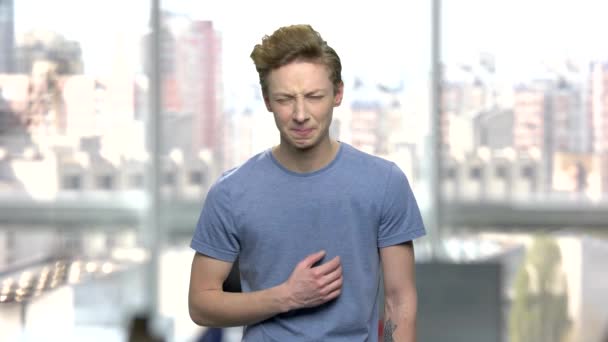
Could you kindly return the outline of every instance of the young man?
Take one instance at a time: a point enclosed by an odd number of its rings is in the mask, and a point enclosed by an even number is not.
[[[344,92],[340,60],[335,51],[308,24],[282,27],[255,46],[251,56],[256,66],[266,107],[273,114],[280,136],[279,145],[258,154],[239,167],[224,173],[211,188],[205,201],[191,245],[196,251],[192,265],[189,298],[190,316],[195,323],[206,326],[245,326],[243,341],[377,341],[379,315],[377,305],[381,271],[384,275],[384,331],[385,341],[415,341],[416,298],[413,240],[425,234],[418,207],[405,176],[395,164],[359,151],[349,145],[332,139],[329,134],[333,108],[340,105]],[[222,285],[238,256],[243,293],[223,292]]]

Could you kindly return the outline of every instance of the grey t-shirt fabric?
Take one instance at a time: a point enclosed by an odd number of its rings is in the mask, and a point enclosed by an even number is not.
[[[283,167],[273,156],[270,149],[255,156],[239,167],[226,172],[214,183],[207,196],[190,246],[199,253],[231,263],[239,256],[242,291],[246,292],[266,289],[280,284],[287,280],[296,265],[305,257],[320,250],[327,253],[322,263],[340,255],[343,271],[342,294],[336,299],[318,307],[292,311],[245,328],[243,341],[377,341],[379,316],[377,304],[381,271],[379,248],[395,245],[421,237],[425,232],[419,209],[405,174],[392,162],[362,152],[343,142],[334,160],[324,168],[310,173],[295,173]]]

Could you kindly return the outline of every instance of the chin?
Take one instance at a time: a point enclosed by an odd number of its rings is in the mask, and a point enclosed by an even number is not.
[[[310,150],[314,148],[318,145],[316,142],[310,142],[300,143],[291,141],[290,144],[292,148],[302,151],[306,151]]]
[[[298,150],[303,151],[307,151],[312,149],[317,145],[311,144],[292,144],[292,148],[293,147]]]

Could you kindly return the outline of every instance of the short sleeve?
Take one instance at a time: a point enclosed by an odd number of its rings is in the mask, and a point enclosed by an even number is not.
[[[228,193],[225,188],[225,184],[220,182],[214,184],[209,191],[204,202],[198,221],[195,232],[190,245],[196,251],[207,256],[224,261],[231,262],[235,261],[240,250],[240,246],[236,231],[235,223],[233,219],[232,206]]]
[[[406,176],[393,162],[391,166],[382,204],[380,225],[378,235],[378,247],[381,248],[390,246],[413,240],[426,234],[420,211],[413,193]]]

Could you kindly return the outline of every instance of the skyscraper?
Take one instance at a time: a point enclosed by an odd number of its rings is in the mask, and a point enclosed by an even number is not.
[[[161,68],[162,87],[163,146],[164,152],[176,148],[194,156],[202,151],[211,152],[217,160],[222,158],[223,136],[221,119],[222,115],[221,98],[221,64],[220,57],[221,47],[220,38],[211,21],[198,21],[183,16],[165,12],[162,16],[160,64]],[[146,52],[150,37],[145,37],[144,42]]]
[[[5,73],[10,73],[14,72],[14,52],[15,42],[14,19],[14,4],[13,0],[0,0],[0,74]]]
[[[601,183],[602,193],[608,192],[608,99],[608,62],[593,62],[590,66],[590,84],[589,88],[590,94],[588,107],[591,115],[592,129],[593,152],[600,157]]]
[[[193,146],[194,150],[208,149],[215,153],[217,157],[221,156],[222,139],[221,132],[221,101],[220,39],[211,21],[193,21],[189,29],[177,42],[178,63],[175,75],[179,83],[181,97],[185,112],[194,115],[192,128]]]
[[[520,152],[529,152],[535,148],[540,153],[546,146],[545,133],[546,129],[545,125],[547,102],[547,98],[546,89],[544,84],[526,84],[524,85],[519,85],[515,88],[513,110],[514,115],[513,130],[514,128],[513,137],[514,148]]]

